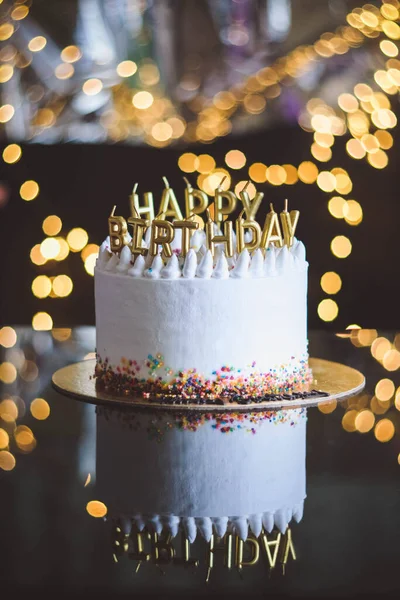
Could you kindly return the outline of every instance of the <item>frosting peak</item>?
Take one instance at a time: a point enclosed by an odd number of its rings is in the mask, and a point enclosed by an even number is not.
[[[244,249],[240,254],[237,261],[235,266],[231,273],[231,277],[236,278],[243,278],[248,277],[248,273],[250,261],[250,256],[248,250]]]
[[[200,278],[208,279],[211,277],[213,269],[213,258],[210,250],[207,250],[200,263],[198,267],[196,272],[196,276]]]
[[[224,252],[221,252],[221,253],[218,259],[212,275],[213,278],[220,279],[225,279],[229,278],[229,269],[227,261]]]
[[[176,279],[180,277],[181,273],[179,265],[179,261],[177,255],[173,254],[170,258],[166,266],[163,267],[161,271],[161,277],[165,279]]]

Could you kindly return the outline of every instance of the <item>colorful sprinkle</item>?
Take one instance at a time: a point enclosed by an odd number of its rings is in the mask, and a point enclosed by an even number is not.
[[[290,363],[265,373],[255,369],[256,362],[252,362],[246,370],[236,369],[232,366],[224,365],[212,372],[213,378],[209,379],[192,368],[175,372],[170,367],[165,366],[164,357],[158,353],[155,357],[150,354],[142,361],[122,359],[123,367],[110,365],[108,358],[104,360],[98,355],[95,371],[95,376],[98,386],[108,392],[116,395],[144,397],[157,401],[184,404],[192,403],[201,404],[213,403],[222,405],[229,402],[244,404],[269,400],[292,400],[304,397],[304,393],[314,395],[316,391],[304,392],[312,381],[312,375],[308,365],[307,357],[299,359],[292,358]]]

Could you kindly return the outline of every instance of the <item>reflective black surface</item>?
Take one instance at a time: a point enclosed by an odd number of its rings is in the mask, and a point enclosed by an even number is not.
[[[398,571],[400,556],[400,514],[399,415],[394,398],[385,402],[372,399],[377,382],[385,378],[392,380],[397,388],[400,379],[397,372],[389,372],[371,356],[370,347],[357,347],[348,339],[321,332],[310,332],[310,355],[349,364],[364,372],[367,378],[366,391],[325,415],[317,408],[308,410],[307,451],[307,496],[303,521],[291,526],[297,561],[289,559],[284,575],[279,564],[271,573],[264,560],[243,570],[242,577],[234,568],[230,571],[218,563],[206,585],[205,542],[197,540],[191,553],[201,561],[197,570],[168,565],[161,569],[150,562],[135,572],[136,564],[125,556],[115,563],[112,556],[111,523],[89,516],[85,507],[90,500],[97,500],[94,481],[95,465],[95,408],[61,396],[51,389],[51,373],[61,366],[81,359],[94,349],[94,331],[90,328],[81,328],[54,335],[68,337],[64,342],[56,340],[50,332],[33,332],[27,328],[17,328],[17,342],[13,348],[2,350],[1,360],[15,364],[18,372],[16,381],[1,386],[1,399],[17,395],[25,402],[26,414],[22,416],[23,404],[17,399],[20,414],[15,423],[2,411],[0,426],[10,434],[10,451],[16,458],[16,466],[10,471],[0,470],[0,589],[3,596],[28,597],[38,591],[44,597],[92,597],[107,598],[149,595],[161,597],[208,595],[234,595],[304,597],[398,597],[400,586]],[[32,449],[19,450],[13,438],[15,426],[28,426],[38,444]],[[44,398],[52,410],[46,420],[36,420],[30,413],[30,402],[37,397]],[[358,416],[362,410],[371,410],[377,423],[386,419],[380,431],[373,428],[363,434],[345,429],[362,428],[367,421]],[[378,333],[391,341],[395,333]],[[376,439],[390,437],[394,428],[394,434],[387,443]],[[26,365],[27,360],[37,365],[37,374],[32,364]],[[93,478],[85,487],[89,472]]]

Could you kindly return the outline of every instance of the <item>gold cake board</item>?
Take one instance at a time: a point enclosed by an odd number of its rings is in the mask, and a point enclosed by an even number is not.
[[[93,376],[95,368],[95,359],[88,360],[69,365],[60,369],[53,374],[52,381],[54,388],[61,393],[81,401],[93,404],[111,407],[122,407],[162,409],[166,411],[208,411],[225,413],[230,411],[243,412],[305,407],[310,407],[331,402],[343,400],[360,392],[365,386],[365,376],[355,369],[339,363],[311,357],[308,362],[313,374],[313,380],[309,386],[309,390],[316,389],[329,395],[303,399],[266,401],[259,403],[251,403],[244,405],[229,402],[223,405],[207,404],[168,404],[139,398],[135,399],[121,396],[114,396],[96,388],[96,381]]]

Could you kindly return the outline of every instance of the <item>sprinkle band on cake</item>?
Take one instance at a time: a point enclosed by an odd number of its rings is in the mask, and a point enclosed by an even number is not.
[[[295,399],[308,397],[306,387],[313,379],[305,357],[297,361],[293,356],[291,362],[267,373],[257,371],[255,361],[246,369],[236,369],[232,366],[225,365],[211,373],[216,379],[209,379],[198,373],[196,369],[190,369],[174,372],[168,366],[164,366],[163,355],[157,354],[154,358],[151,354],[143,361],[130,360],[123,358],[117,368],[110,365],[108,359],[102,360],[98,355],[95,376],[99,387],[113,394],[156,399],[171,403],[188,400],[195,403],[214,403],[234,402],[242,404],[278,399]]]

